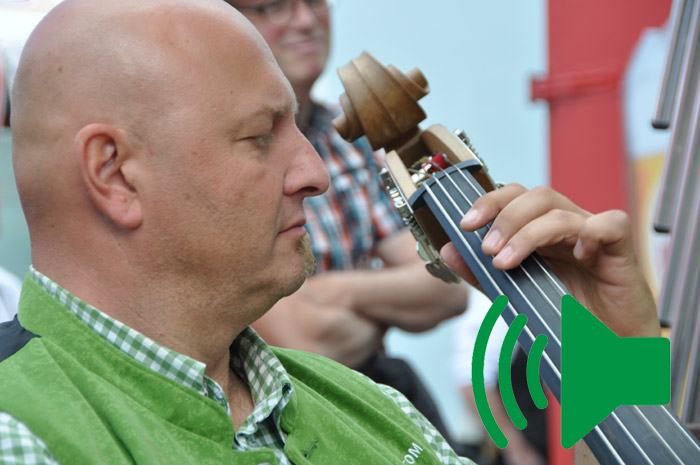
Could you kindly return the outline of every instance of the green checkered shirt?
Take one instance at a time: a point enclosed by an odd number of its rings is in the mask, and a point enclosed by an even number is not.
[[[274,451],[280,464],[290,464],[284,453],[285,434],[280,426],[280,417],[293,392],[292,384],[283,366],[264,341],[252,329],[246,328],[236,339],[231,348],[231,368],[248,381],[255,405],[254,410],[236,432],[232,442],[232,448],[240,451],[268,448]],[[230,415],[230,408],[224,392],[215,381],[204,375],[205,364],[166,348],[82,301],[36,270],[31,266],[29,275],[54,298],[106,341],[145,366],[215,401]],[[7,413],[0,412],[0,463],[58,465],[42,440],[31,432],[25,425]],[[470,460],[458,458],[445,441],[429,422],[398,391],[379,384],[380,389],[398,405],[422,431],[426,439],[444,464],[473,464]]]

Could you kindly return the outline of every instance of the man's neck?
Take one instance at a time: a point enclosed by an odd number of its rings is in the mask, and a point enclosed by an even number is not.
[[[218,383],[224,392],[228,400],[231,413],[231,417],[235,428],[238,429],[248,417],[251,413],[254,407],[254,403],[248,383],[231,368],[230,355],[229,355],[213,365],[208,365],[205,374]]]

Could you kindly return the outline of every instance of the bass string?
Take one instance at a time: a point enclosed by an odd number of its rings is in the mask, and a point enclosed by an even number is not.
[[[537,256],[532,256],[533,260],[538,266],[542,272],[544,272],[550,281],[559,291],[561,295],[567,294],[567,290],[561,285],[560,281],[551,274],[551,270],[542,263],[541,259]],[[458,173],[470,186],[475,194],[480,196],[481,195],[477,187],[470,178],[466,176],[462,169],[455,169]],[[470,206],[474,205],[472,203],[463,191],[459,188],[451,177],[452,176],[446,176],[469,204]],[[548,294],[541,289],[541,294],[547,299],[555,312],[561,316],[557,305],[550,299]],[[533,284],[539,288],[538,284],[525,268],[521,267],[522,271],[527,275]]]
[[[667,407],[659,408],[666,420],[671,420],[672,424],[679,435],[685,438],[686,442],[692,444],[697,454],[700,453],[700,446],[696,440],[676,416],[672,414],[671,410]],[[632,406],[638,411],[640,416],[653,427],[651,428],[656,431],[650,418],[642,412],[641,406]],[[645,406],[645,408],[652,408],[657,406]],[[654,413],[659,413],[657,408],[657,412],[651,412]]]
[[[453,197],[443,185],[440,178],[433,176],[436,184],[443,192],[452,205],[460,217],[466,213],[458,206]],[[560,340],[552,327],[539,312],[532,312],[539,319],[543,326],[549,334],[549,339],[555,341],[559,348],[561,347]],[[524,266],[519,265],[519,267],[529,278],[532,283],[552,307],[556,314],[560,316],[558,310],[548,295],[532,277],[526,270]],[[447,178],[470,207],[474,204],[463,190],[454,180],[450,174],[441,169]],[[534,309],[535,305],[530,300],[526,294],[508,273],[503,273],[529,306]],[[455,168],[459,173],[468,183],[475,194],[480,195],[477,189],[469,178],[460,170]],[[561,380],[559,371],[545,350],[545,354],[556,377]],[[494,286],[503,293],[501,289],[484,269],[485,274],[488,276]],[[474,234],[479,240],[483,242],[483,238],[478,231]],[[532,342],[536,338],[532,332],[527,331]],[[471,254],[481,263],[471,247],[469,247]],[[512,313],[517,314],[513,308],[511,308]],[[427,184],[425,189],[431,189]],[[552,276],[546,273],[546,276],[550,277]],[[440,203],[436,198],[436,203]]]
[[[495,282],[481,262],[471,246],[462,235],[461,231],[449,215],[444,209],[436,195],[428,185],[424,184],[426,191],[434,200],[452,227],[459,235],[464,245],[469,249],[470,253],[477,261],[485,274],[495,288],[500,290],[500,286]],[[621,421],[617,417],[614,412],[610,415],[615,418],[625,433],[636,448],[644,457],[648,463],[652,462],[642,447],[637,442]],[[598,434],[600,438],[606,445],[609,451],[614,455],[618,462],[624,464],[624,462],[598,425],[591,431]],[[457,210],[462,217],[465,213],[456,204],[454,200],[442,183],[437,177],[433,177],[436,183]],[[557,377],[561,380],[560,374],[556,367],[545,351],[544,357]],[[534,335],[528,330],[530,338],[534,341]],[[540,286],[535,282],[532,283],[542,292]],[[523,294],[519,287],[513,283],[520,293]],[[664,438],[659,435],[662,441],[668,446]],[[467,197],[467,202],[471,205],[473,205]],[[461,193],[461,188],[457,190]],[[481,240],[482,238],[477,234]]]
[[[638,414],[659,437],[661,437],[659,433],[656,428],[650,420],[650,419],[646,417],[639,407],[635,405],[633,407],[637,412]],[[683,463],[682,459],[678,456],[671,446],[662,438],[661,438],[666,448],[670,451],[673,456],[679,463]],[[665,411],[665,409],[661,409]]]
[[[488,278],[493,286],[501,294],[505,293],[496,282],[478,258],[476,253],[469,242],[464,239],[461,233],[459,235],[469,250],[470,254],[474,257],[484,273]],[[543,353],[545,361],[550,367],[552,372],[561,384],[561,377],[560,372],[547,350]],[[436,183],[443,191],[456,210],[463,216],[462,210],[456,204],[451,196],[437,178]],[[552,338],[558,343],[559,342],[551,327],[542,320],[539,314],[533,312],[542,322]],[[526,301],[529,306],[534,309],[534,307],[522,290],[513,283],[514,287]],[[524,331],[530,339],[530,342],[534,342],[535,336],[530,327],[525,326]],[[442,208],[439,201],[427,184],[425,184],[426,189],[438,205]],[[508,307],[513,315],[518,314],[509,302]],[[483,239],[477,231],[476,236],[481,242]],[[449,218],[448,212],[443,211],[444,215]],[[455,231],[458,232],[458,228],[454,228],[454,223],[451,222]]]

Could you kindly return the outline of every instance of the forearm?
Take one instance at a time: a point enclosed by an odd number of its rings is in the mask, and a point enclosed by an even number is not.
[[[432,328],[444,320],[462,313],[466,308],[468,294],[466,284],[448,284],[430,275],[421,262],[414,262],[405,265],[369,271],[356,271],[343,274],[344,285],[351,296],[352,308],[360,314],[389,326],[395,326],[408,331],[422,331]]]
[[[337,306],[329,306],[306,300],[300,296],[294,295],[281,300],[267,313],[253,324],[253,328],[271,345],[303,350],[323,355],[351,367],[355,367],[366,359],[381,346],[385,329],[375,322],[363,317],[348,309]]]
[[[375,322],[362,317],[350,311],[342,311],[334,315],[333,319],[317,331],[315,337],[316,348],[315,352],[330,358],[352,368],[356,368],[368,360],[370,356],[381,348],[383,344],[383,339],[386,329]]]

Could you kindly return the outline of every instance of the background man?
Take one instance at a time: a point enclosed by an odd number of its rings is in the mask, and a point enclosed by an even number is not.
[[[292,86],[299,102],[297,124],[321,156],[330,173],[331,185],[327,193],[306,201],[307,225],[316,262],[316,272],[297,293],[279,302],[253,327],[271,344],[312,351],[332,358],[402,392],[445,436],[449,436],[435,404],[418,376],[405,361],[389,357],[384,353],[383,340],[388,327],[397,327],[409,331],[424,331],[465,310],[467,301],[466,286],[448,285],[430,276],[416,253],[414,239],[395,212],[378,176],[379,166],[366,139],[351,145],[344,141],[331,125],[334,109],[310,99],[312,87],[326,66],[330,43],[329,4],[328,0],[230,0],[260,31]]]

